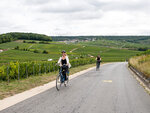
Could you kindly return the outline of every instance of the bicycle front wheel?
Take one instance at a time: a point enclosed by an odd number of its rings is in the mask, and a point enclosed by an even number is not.
[[[59,74],[56,79],[56,89],[59,91],[61,87],[61,83],[62,85],[61,80],[61,76]]]
[[[67,79],[67,85],[69,81],[69,74],[66,75]]]

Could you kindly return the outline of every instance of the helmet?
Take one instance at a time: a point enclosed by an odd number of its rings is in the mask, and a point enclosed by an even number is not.
[[[65,49],[64,51],[63,49],[62,53],[66,53]]]

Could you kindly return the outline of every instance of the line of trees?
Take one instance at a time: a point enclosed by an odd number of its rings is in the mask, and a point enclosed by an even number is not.
[[[20,39],[29,40],[33,40],[48,41],[52,41],[52,38],[49,36],[41,34],[32,33],[28,33],[14,32],[10,32],[12,33],[1,34],[0,37],[0,44],[3,43],[9,42]]]
[[[10,35],[9,34],[5,35],[7,34],[4,34],[0,35],[0,44],[3,43],[10,42],[16,40],[16,38],[14,38]]]

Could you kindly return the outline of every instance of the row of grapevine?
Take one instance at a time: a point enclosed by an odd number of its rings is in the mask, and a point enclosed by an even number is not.
[[[48,61],[46,62],[20,62],[22,63],[16,62],[10,62],[9,65],[4,65],[0,67],[0,80],[4,81],[8,81],[9,82],[10,80],[17,79],[28,78],[29,76],[33,76],[40,75],[44,73],[48,73],[50,72],[57,71],[59,67],[55,64],[58,62],[54,61],[48,62]],[[95,60],[90,58],[86,58],[84,59],[78,59],[70,60],[71,66],[72,67],[76,67],[81,65],[90,64],[95,62]]]

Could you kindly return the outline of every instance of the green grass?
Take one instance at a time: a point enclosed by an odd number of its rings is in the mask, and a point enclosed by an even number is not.
[[[108,47],[113,48],[111,47],[116,48],[136,48],[134,49],[139,48],[141,48],[139,47],[144,48],[145,47],[150,48],[150,45],[148,44],[133,43],[125,41],[121,40],[123,41],[111,40],[102,39],[100,40],[85,42],[80,42],[80,44],[86,45],[99,46]]]
[[[0,44],[0,49],[11,49],[17,46],[22,46],[24,44],[17,42],[7,42],[9,43],[4,43]]]
[[[58,60],[58,59],[61,55],[61,51],[64,50],[66,50],[68,55],[69,55],[70,59],[74,59],[77,57],[88,57],[92,56],[96,57],[99,53],[102,57],[103,61],[123,61],[126,59],[130,58],[130,57],[140,53],[139,51],[127,50],[128,49],[111,48],[99,46],[93,45],[89,43],[89,45],[79,44],[66,44],[58,42],[53,42],[49,44],[39,44],[23,43],[19,41],[14,41],[16,42],[12,42],[1,44],[0,43],[0,48],[5,49],[7,50],[1,53],[0,54],[0,63],[8,63],[12,61],[18,61],[22,62],[27,61],[47,61],[47,59],[51,58],[54,60]],[[20,50],[14,50],[13,48],[17,47],[15,46],[19,46]],[[41,53],[45,50],[49,52],[49,54],[45,54]],[[31,50],[29,51],[23,51],[24,48],[29,49]],[[39,53],[35,53],[32,51],[37,50],[39,51]],[[75,48],[77,49],[72,52],[69,52],[74,49],[76,49]]]
[[[75,53],[89,54],[95,56],[99,54],[100,54],[103,60],[106,61],[113,61],[114,58],[114,61],[121,61],[130,58],[130,57],[135,55],[141,52],[137,51],[122,49],[118,49],[110,48],[95,46],[88,46],[86,47],[77,49],[76,51],[75,49]]]
[[[9,50],[5,51],[1,53],[0,54],[0,63],[7,63],[11,61],[41,61],[46,60],[47,62],[47,59],[51,58],[55,60],[57,60],[60,55],[62,50],[66,50],[68,53],[69,55],[69,53],[72,49],[80,47],[81,46],[75,45],[70,45],[59,43],[54,42],[50,44],[31,44],[27,43],[13,42],[8,42],[10,43],[0,44],[0,48],[4,49],[8,49]],[[15,48],[17,46],[19,46],[20,49],[29,48],[30,48],[30,51],[16,50],[12,49]],[[45,50],[46,50],[50,53],[49,54],[45,54],[41,53]],[[38,49],[40,53],[36,53],[32,52],[36,49],[37,51]],[[75,53],[71,53],[72,55]],[[9,49],[7,48],[11,48]]]

